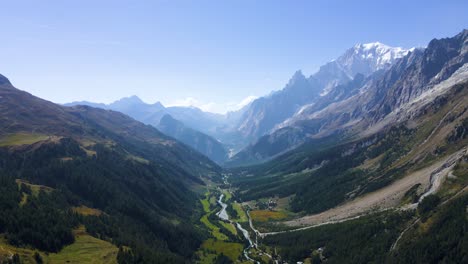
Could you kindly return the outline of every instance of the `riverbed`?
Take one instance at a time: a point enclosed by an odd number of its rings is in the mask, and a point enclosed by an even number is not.
[[[244,256],[245,256],[247,260],[253,261],[259,264],[261,264],[257,261],[256,261],[249,256],[248,252],[250,248],[257,247],[257,246],[252,240],[248,231],[242,227],[239,223],[235,221],[229,220],[229,216],[226,209],[228,205],[227,204],[223,202],[224,194],[221,194],[217,202],[222,208],[216,215],[221,219],[225,221],[228,221],[236,226],[238,230],[242,233],[244,237],[249,243],[249,245],[243,250]]]

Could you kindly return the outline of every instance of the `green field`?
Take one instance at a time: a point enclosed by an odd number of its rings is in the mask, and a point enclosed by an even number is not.
[[[223,221],[219,221],[219,223],[232,233],[233,235],[237,235],[237,230],[235,226],[233,224],[224,222]]]
[[[210,230],[210,232],[216,239],[221,240],[223,241],[228,239],[227,236],[221,233],[219,228],[212,224],[208,219],[208,214],[207,214],[203,216],[200,221]]]
[[[213,259],[218,255],[223,254],[234,262],[241,256],[243,249],[243,245],[240,243],[234,243],[221,241],[212,239],[209,239],[203,243],[201,247],[201,252],[198,253],[201,258],[200,263],[213,263]],[[216,252],[216,254],[212,254],[211,252]]]
[[[235,220],[239,222],[248,222],[248,218],[245,212],[242,208],[241,204],[237,203],[232,203],[233,209],[237,211],[238,218],[236,219]]]
[[[201,200],[202,205],[205,213],[201,219],[200,220],[210,231],[210,232],[216,239],[224,241],[228,239],[228,237],[220,232],[220,229],[213,224],[209,221],[208,216],[214,211],[210,211],[210,192],[207,192],[204,199]]]
[[[200,220],[210,231],[213,238],[206,240],[201,246],[197,253],[199,259],[198,263],[206,264],[215,262],[217,257],[221,254],[224,255],[234,262],[239,263],[238,260],[242,253],[244,245],[240,243],[231,242],[227,242],[229,239],[226,235],[220,232],[220,228],[213,223],[211,223],[208,217],[216,212],[220,208],[210,210],[210,205],[214,205],[217,204],[217,196],[210,192],[206,192],[204,199],[200,200],[205,213]],[[231,233],[237,236],[238,232],[235,226],[232,224],[221,221],[217,221],[216,224],[219,224],[226,228]],[[225,195],[225,199],[231,199],[231,194],[227,192],[223,192]],[[238,209],[242,211],[241,216],[245,217],[245,221],[248,220],[239,204]]]
[[[40,134],[38,134],[16,133],[18,134],[16,134],[8,135],[4,137],[0,138],[0,147],[3,146],[27,145],[35,143],[41,141],[46,140],[50,137],[49,136]]]
[[[51,263],[83,263],[102,264],[106,264],[117,263],[117,258],[118,248],[114,245],[108,242],[98,239],[86,234],[80,234],[82,235],[77,235],[75,243],[65,247],[59,253],[55,254],[49,254],[47,258],[46,262]]]
[[[224,198],[223,197],[224,202],[226,202],[230,200],[231,198],[232,200],[232,196],[230,192],[226,190],[223,190]]]
[[[203,208],[203,209],[205,213],[209,213],[210,211],[210,201],[207,199],[209,198],[204,198],[206,199],[202,199],[201,201]],[[208,197],[209,194],[206,194],[207,197]]]
[[[53,264],[74,263],[109,264],[117,263],[117,258],[118,248],[114,245],[108,242],[92,237],[84,231],[84,227],[75,230],[75,241],[74,243],[63,248],[60,252],[47,254],[39,251],[26,248],[19,248],[9,245],[4,237],[0,235],[0,263],[14,254],[18,254],[20,257],[21,263],[28,264],[35,264],[34,255],[37,251],[40,255],[45,263]]]

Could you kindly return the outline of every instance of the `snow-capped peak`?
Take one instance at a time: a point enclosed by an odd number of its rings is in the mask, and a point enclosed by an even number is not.
[[[321,67],[320,71],[314,75],[319,78],[325,80],[325,87],[321,94],[322,96],[327,94],[335,86],[353,79],[358,74],[363,74],[364,76],[368,76],[377,71],[389,68],[395,61],[407,55],[411,50],[406,49],[399,47],[392,47],[379,42],[370,42],[372,43],[357,44],[346,51],[343,55]]]
[[[361,49],[365,50],[378,49],[376,48],[385,49],[392,48],[382,43],[378,42],[372,42],[370,43],[360,44],[356,44],[354,47],[355,50]]]
[[[359,73],[366,75],[368,75],[375,71],[387,68],[396,61],[396,60],[405,56],[409,53],[409,50],[399,47],[391,47],[379,42],[371,42],[373,43],[358,44],[348,50],[336,60],[347,74],[352,77]]]
[[[401,58],[407,55],[410,50],[404,49],[400,47],[391,47],[382,43],[378,42],[374,42],[370,43],[360,44],[355,45],[352,49],[347,52],[341,57],[338,60],[345,62],[349,59],[349,55],[354,55],[361,59],[366,60],[374,66],[374,71],[382,69],[391,64],[397,59]]]

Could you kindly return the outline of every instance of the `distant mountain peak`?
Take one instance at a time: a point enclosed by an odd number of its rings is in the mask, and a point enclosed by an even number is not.
[[[3,84],[11,85],[11,83],[8,78],[7,78],[4,76],[0,74],[0,85],[5,85]]]
[[[153,106],[157,107],[164,108],[164,105],[160,102],[158,101],[154,103]]]
[[[131,95],[133,96],[121,98],[120,100],[119,100],[115,102],[119,102],[136,103],[145,103],[137,96],[135,95]]]
[[[384,68],[391,64],[396,60],[405,56],[406,56],[410,50],[399,47],[392,47],[384,44],[380,42],[370,42],[372,43],[358,44],[352,48],[347,51],[340,57],[336,61],[340,62],[345,70],[347,70],[353,76],[358,73],[362,73],[367,75],[371,72],[353,72],[353,67],[357,66],[356,64],[367,62],[371,68],[370,70],[376,71]]]
[[[322,66],[316,74],[312,75],[321,82],[324,88],[321,94],[323,96],[327,94],[336,86],[347,82],[353,79],[358,74],[363,74],[364,76],[368,76],[377,71],[387,69],[397,60],[407,55],[407,54],[414,49],[406,49],[399,47],[392,47],[380,42],[370,42],[372,43],[357,44],[345,51],[346,52],[336,59]]]
[[[297,70],[294,74],[292,78],[294,79],[295,78],[305,78],[304,73],[303,75],[302,70]]]
[[[175,119],[169,114],[164,114],[160,121],[160,124],[168,122],[181,122]]]
[[[122,98],[114,102],[109,105],[110,108],[117,108],[121,110],[123,108],[131,108],[142,105],[146,105],[138,96],[134,95],[133,96],[127,97]]]
[[[289,81],[288,84],[288,86],[291,86],[298,82],[307,80],[307,79],[304,74],[303,74],[301,70],[297,70],[293,75]]]
[[[383,49],[385,49],[392,48],[380,42],[376,41],[377,42],[364,43],[360,43],[355,45],[354,48],[355,50],[359,49],[368,50],[380,48]]]

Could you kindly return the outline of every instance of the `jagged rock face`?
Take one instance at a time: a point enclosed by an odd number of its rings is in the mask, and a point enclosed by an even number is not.
[[[303,119],[309,115],[314,113],[320,110],[325,108],[333,103],[342,101],[358,93],[360,88],[372,78],[377,78],[374,76],[379,76],[382,74],[380,72],[373,76],[365,78],[363,74],[357,74],[354,79],[344,84],[339,85],[334,88],[328,93],[317,100],[311,104],[306,105],[301,108],[294,116],[278,126],[277,128],[282,128],[294,123],[296,121]]]
[[[360,83],[363,77],[367,77],[377,71],[386,69],[392,65],[398,59],[406,55],[410,51],[400,48],[393,48],[377,42],[378,43],[359,44],[348,50],[336,60],[330,62],[322,66],[318,72],[306,79],[300,71],[296,72],[284,89],[273,94],[267,97],[260,98],[253,102],[241,118],[238,129],[245,138],[250,141],[254,141],[258,138],[266,134],[304,108],[304,105],[318,103],[322,108],[325,102],[332,102],[350,95],[356,88],[352,85],[346,85],[357,76]],[[332,94],[326,98],[323,98],[330,93]],[[348,87],[350,91],[343,89]]]
[[[467,35],[466,30],[451,39],[432,40],[425,50],[416,49],[403,58],[399,60],[389,69],[382,74],[376,72],[376,76],[371,76],[355,95],[330,105],[323,109],[317,109],[295,118],[291,125],[295,126],[316,120],[321,120],[320,124],[320,133],[329,130],[340,129],[353,123],[369,125],[377,123],[394,110],[410,102],[425,92],[431,89],[437,84],[451,76],[454,72],[468,62],[466,50]]]
[[[409,102],[442,81],[449,77],[464,64],[468,62],[468,29],[464,31],[452,38],[441,39],[439,40],[435,39],[431,41],[426,49],[422,52],[418,52],[404,60],[401,61],[387,73],[385,80],[382,80],[376,88],[384,93],[381,103],[377,106],[376,115],[372,117],[374,122],[382,118],[387,114],[399,107]],[[400,76],[395,81],[391,80],[393,76]]]
[[[267,158],[297,146],[313,138],[324,137],[335,134],[347,133],[353,135],[361,133],[374,133],[396,122],[404,122],[410,119],[426,104],[435,96],[450,90],[457,83],[466,81],[466,63],[468,63],[467,47],[468,30],[465,30],[455,37],[431,41],[426,49],[414,49],[404,57],[395,61],[394,65],[388,69],[375,72],[363,81],[361,77],[342,85],[337,86],[315,102],[303,107],[297,114],[282,124],[274,131],[246,149],[244,153],[238,153],[239,160],[242,156]],[[283,149],[271,147],[282,145]],[[393,118],[386,118],[392,114]],[[424,100],[420,99],[424,96]]]
[[[319,71],[315,74],[309,77],[318,81],[322,89],[321,94],[323,96],[330,92],[333,88],[339,85],[343,84],[352,80],[352,76],[348,75],[343,69],[342,66],[335,61],[331,61],[333,62],[328,63],[321,67]]]
[[[247,147],[235,157],[232,158],[231,165],[241,164],[244,160],[261,160],[270,158],[287,151],[307,141],[308,135],[318,133],[320,128],[325,122],[324,120],[309,120],[303,121],[302,119],[307,116],[326,107],[332,103],[341,101],[359,92],[359,88],[372,77],[365,78],[363,74],[357,74],[353,80],[345,84],[336,86],[332,91],[316,100],[312,103],[304,106],[291,118],[276,126],[274,132],[260,137],[257,142]],[[379,72],[378,76],[382,75]]]
[[[310,101],[314,98],[318,97],[319,87],[318,83],[308,79],[299,71],[294,74],[294,75],[284,89],[273,94],[267,97],[263,97],[254,101],[249,108],[244,114],[238,129],[246,138],[253,139],[257,138],[268,132],[270,130],[277,124],[283,121],[292,115],[303,105]]]

